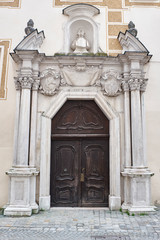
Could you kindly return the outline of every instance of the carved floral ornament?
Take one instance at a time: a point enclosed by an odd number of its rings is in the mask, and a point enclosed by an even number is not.
[[[133,77],[135,78],[123,79],[122,82],[122,87],[123,91],[133,91],[137,90],[144,91],[146,90],[147,82],[148,84],[148,79],[146,79],[142,77]]]
[[[21,77],[17,77],[13,78],[15,79],[15,85],[17,90],[21,89],[20,88],[20,87],[26,89],[31,89],[32,87],[32,83],[33,85],[34,79],[33,80],[32,76],[19,76]]]

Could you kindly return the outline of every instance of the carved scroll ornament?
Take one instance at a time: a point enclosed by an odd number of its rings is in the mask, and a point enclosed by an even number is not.
[[[113,70],[109,70],[109,71],[102,73],[102,76],[100,81],[103,92],[104,90],[104,95],[106,95],[112,97],[119,95],[122,91],[121,86],[121,78],[118,73],[119,72],[117,72]]]
[[[60,84],[60,73],[59,73],[55,70],[51,68],[49,68],[45,70],[41,73],[40,80],[41,80],[40,84],[40,88],[39,88],[41,93],[45,95],[52,96],[56,94],[59,88]]]

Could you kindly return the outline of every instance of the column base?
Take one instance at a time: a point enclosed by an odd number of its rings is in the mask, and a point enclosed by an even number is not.
[[[23,206],[15,206],[9,205],[4,211],[4,215],[7,216],[31,216],[32,214],[32,208],[28,206],[29,207]]]
[[[122,206],[122,212],[127,212],[131,214],[135,214],[139,215],[140,214],[145,214],[143,215],[147,214],[154,213],[152,214],[156,213],[156,207],[154,206],[135,206],[123,203]]]
[[[151,204],[151,199],[150,184],[151,176],[153,176],[153,173],[151,172],[146,168],[134,168],[130,169],[126,169],[122,172],[122,176],[124,177],[125,188],[124,189],[124,202],[122,205],[122,210],[123,212],[127,211],[131,214],[139,214],[154,213],[156,208]]]
[[[39,208],[35,201],[35,188],[36,176],[37,176],[39,172],[34,168],[21,168],[18,167],[10,169],[7,173],[8,176],[9,174],[10,179],[10,196],[9,203],[5,210],[4,211],[4,215],[11,216],[31,216],[32,213],[38,213]]]
[[[37,214],[39,211],[39,207],[37,203],[33,203],[35,204],[31,204],[32,212],[33,214]]]
[[[121,197],[118,197],[109,195],[109,209],[112,210],[119,210],[121,207]]]
[[[41,196],[39,199],[39,206],[40,210],[49,210],[50,208],[50,196]]]

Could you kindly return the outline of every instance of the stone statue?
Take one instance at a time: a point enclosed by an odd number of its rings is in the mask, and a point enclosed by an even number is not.
[[[26,26],[25,31],[26,35],[28,35],[36,29],[33,28],[34,24],[34,23],[32,19],[30,19],[27,23],[27,28]]]
[[[129,30],[127,31],[129,32],[134,36],[136,37],[137,35],[137,29],[135,29],[135,25],[131,20],[128,25]]]
[[[78,33],[77,31],[77,36],[75,40],[74,39],[71,45],[71,49],[72,49],[74,53],[79,54],[88,53],[89,48],[90,50],[90,45],[88,41],[85,37],[85,33],[83,29],[79,29]]]

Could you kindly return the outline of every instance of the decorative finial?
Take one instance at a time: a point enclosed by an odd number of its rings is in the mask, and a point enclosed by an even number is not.
[[[26,35],[28,35],[36,29],[32,28],[34,27],[34,23],[32,19],[30,19],[27,23],[27,28],[26,26],[25,31]]]
[[[137,35],[137,29],[135,29],[135,25],[131,20],[128,25],[129,30],[127,31],[129,32],[134,36],[136,37]]]

